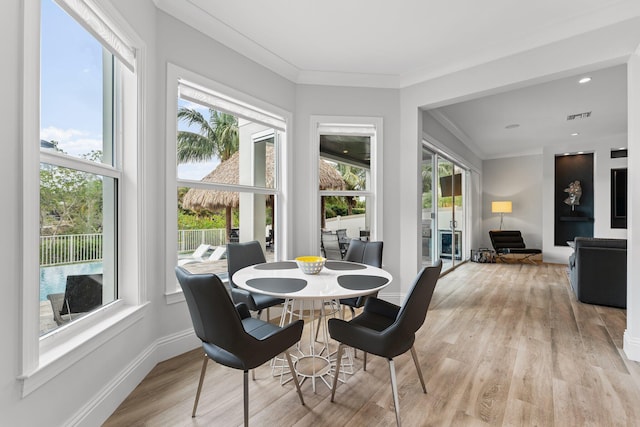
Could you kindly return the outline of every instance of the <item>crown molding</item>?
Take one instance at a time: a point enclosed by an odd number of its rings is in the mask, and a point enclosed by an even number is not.
[[[636,21],[640,16],[640,3],[636,0],[621,0],[613,4],[585,11],[570,18],[556,22],[524,38],[512,39],[506,37],[489,46],[470,55],[456,55],[454,51],[450,56],[451,61],[426,65],[420,68],[396,75],[389,75],[310,70],[301,69],[235,29],[200,7],[194,0],[153,0],[156,7],[191,27],[292,82],[297,84],[324,85],[400,89],[440,77],[528,51],[554,45],[558,42],[596,32],[609,27],[613,36],[626,36],[638,43],[629,53],[640,50],[640,42],[635,35],[624,30],[631,21]],[[616,27],[622,27],[623,31],[616,31]],[[601,40],[602,44],[608,40]]]
[[[465,145],[479,158],[483,160],[488,157],[486,153],[462,130],[454,123],[442,112],[438,110],[427,110],[426,112],[434,118],[439,123]]]
[[[152,0],[157,8],[207,36],[293,82],[297,81],[300,70],[292,64],[245,36],[196,5],[189,0]]]

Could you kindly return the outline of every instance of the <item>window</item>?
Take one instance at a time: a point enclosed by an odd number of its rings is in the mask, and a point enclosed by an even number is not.
[[[343,256],[351,238],[368,239],[382,239],[382,227],[379,210],[382,206],[382,183],[381,168],[378,163],[381,150],[382,120],[373,118],[318,117],[314,126],[317,131],[317,140],[319,148],[318,179],[318,186],[320,194],[320,229],[332,231],[338,234]],[[322,248],[322,240],[319,246]]]
[[[242,94],[229,95],[230,90],[187,71],[171,66],[169,70],[169,93],[176,93],[175,101],[167,109],[169,160],[168,170],[176,171],[167,187],[175,192],[168,196],[169,204],[168,210],[169,226],[168,259],[176,259],[178,264],[193,272],[212,272],[226,279],[227,269],[225,250],[227,242],[242,242],[256,240],[262,243],[267,259],[274,259],[281,247],[282,221],[280,197],[282,193],[281,162],[282,143],[286,137],[286,122],[283,113],[272,113],[275,109],[269,106],[259,106]],[[179,291],[172,268],[168,273],[167,295]]]
[[[95,340],[97,345],[107,339],[101,332],[135,312],[143,296],[139,279],[138,230],[138,218],[137,143],[140,136],[138,119],[136,53],[131,40],[139,41],[129,30],[126,34],[118,28],[124,25],[115,12],[105,3],[99,6],[82,0],[26,0],[24,11],[24,81],[23,88],[24,170],[23,335],[23,394],[28,394],[56,374],[51,371],[65,368],[87,352],[74,337],[91,329],[82,341]],[[51,361],[75,351],[74,355],[53,367]],[[135,260],[123,268],[121,259]]]
[[[116,158],[118,149],[113,136],[119,125],[113,111],[118,102],[119,83],[115,78],[121,67],[114,55],[54,2],[47,0],[42,2],[41,58],[40,195],[40,240],[39,249],[41,314],[48,310],[53,313],[40,315],[40,334],[45,334],[117,299],[117,233],[118,187],[123,172]]]

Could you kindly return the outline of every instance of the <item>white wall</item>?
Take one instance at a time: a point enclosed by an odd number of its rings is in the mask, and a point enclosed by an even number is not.
[[[464,162],[467,167],[482,171],[482,160],[461,141],[432,116],[428,110],[423,112],[422,117],[422,127],[425,139],[454,157],[456,160]]]
[[[627,75],[629,97],[628,102],[628,141],[629,147],[628,170],[628,186],[630,190],[628,196],[628,242],[627,265],[627,329],[624,336],[624,351],[631,360],[640,360],[640,264],[637,257],[640,252],[640,194],[637,190],[640,186],[640,133],[640,88],[640,47],[628,62]]]
[[[566,263],[571,252],[571,248],[554,245],[554,179],[555,157],[564,153],[581,151],[594,153],[594,237],[627,238],[627,229],[612,229],[610,225],[610,169],[627,167],[627,158],[612,159],[609,152],[613,148],[624,147],[628,144],[626,134],[601,141],[573,141],[543,148],[544,154],[487,160],[483,161],[483,228],[487,230],[483,233],[483,246],[491,247],[490,240],[486,231],[497,228],[499,224],[499,215],[491,213],[491,200],[513,200],[513,213],[504,215],[504,229],[514,229],[522,231],[525,242],[529,248],[543,248],[543,258],[545,262]]]
[[[554,239],[555,185],[554,181],[555,167],[555,157],[564,153],[581,151],[594,153],[594,237],[627,238],[627,229],[612,229],[610,221],[610,196],[610,170],[627,166],[627,158],[611,159],[610,152],[612,148],[627,147],[627,134],[610,137],[604,140],[594,141],[573,141],[543,148],[543,198],[542,202],[543,258],[545,262],[560,263],[566,263],[571,253],[571,249],[567,246],[555,246]]]
[[[392,89],[380,89],[303,85],[298,85],[296,97],[295,131],[293,157],[293,174],[295,178],[291,195],[296,210],[291,235],[296,237],[292,244],[292,256],[317,253],[319,246],[319,229],[309,226],[309,219],[318,217],[318,211],[311,211],[312,197],[317,197],[317,192],[308,190],[317,188],[317,182],[312,182],[312,177],[308,170],[308,166],[317,156],[319,149],[310,139],[311,131],[310,127],[312,115],[380,117],[383,119],[383,147],[382,154],[384,179],[383,184],[383,236],[375,236],[384,240],[383,264],[386,269],[393,275],[393,282],[379,295],[391,301],[399,301],[401,296],[401,286],[408,286],[399,272],[400,264],[400,250],[404,236],[400,235],[399,216],[404,210],[401,201],[402,185],[398,171],[400,162],[399,145],[400,134],[399,121],[399,91]]]
[[[532,248],[542,248],[542,180],[542,155],[525,156],[487,160],[483,161],[483,177],[482,182],[483,190],[482,213],[483,223],[482,230],[482,247],[492,247],[488,232],[499,228],[500,220],[500,215],[491,212],[491,202],[499,200],[512,200],[513,212],[509,214],[504,214],[503,230],[521,230],[526,246]]]
[[[0,267],[3,272],[3,292],[6,305],[4,310],[5,320],[0,328],[0,336],[5,348],[0,365],[0,414],[14,414],[14,408],[19,402],[20,388],[16,378],[20,370],[21,326],[19,322],[20,317],[21,273],[20,267],[22,247],[20,231],[21,227],[21,185],[8,185],[8,183],[21,183],[22,179],[19,166],[21,162],[20,94],[21,66],[19,59],[21,55],[21,46],[18,42],[21,38],[21,1],[15,0],[3,3],[0,31],[0,36],[3,41],[0,45],[0,52],[3,58],[10,58],[0,70],[0,76],[4,82],[13,82],[1,86],[0,91],[3,101],[0,105],[4,141],[2,145],[3,159],[7,164],[0,168],[0,178],[3,184],[1,194],[6,203],[0,211],[0,221],[4,226],[3,243],[0,247]]]

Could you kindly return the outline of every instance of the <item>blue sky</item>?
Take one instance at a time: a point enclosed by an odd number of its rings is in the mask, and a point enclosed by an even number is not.
[[[58,141],[65,152],[77,156],[102,148],[102,48],[96,40],[51,0],[42,0],[41,58],[41,139]]]
[[[102,114],[103,92],[102,47],[98,41],[56,4],[51,0],[42,0],[41,58],[41,139],[59,141],[59,147],[68,154],[79,157],[92,151],[102,149]],[[199,180],[214,169],[219,161],[179,165],[178,176],[184,179]],[[181,99],[179,105],[198,109],[205,117],[209,117],[208,108]],[[179,123],[179,130],[189,129],[184,123]]]

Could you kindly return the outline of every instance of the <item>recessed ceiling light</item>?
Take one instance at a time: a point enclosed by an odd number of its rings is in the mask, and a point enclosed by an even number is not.
[[[575,132],[570,135],[572,136],[577,136],[580,134],[576,132]]]
[[[514,124],[510,124],[506,126],[505,125],[505,129],[512,129],[520,127],[520,125],[516,123]]]
[[[581,84],[584,84],[590,82],[592,80],[591,77],[585,77],[581,78],[578,82]]]
[[[567,156],[571,154],[567,152],[566,152],[562,154],[565,156]]]
[[[584,152],[582,151],[578,151],[577,154],[584,154]]]

